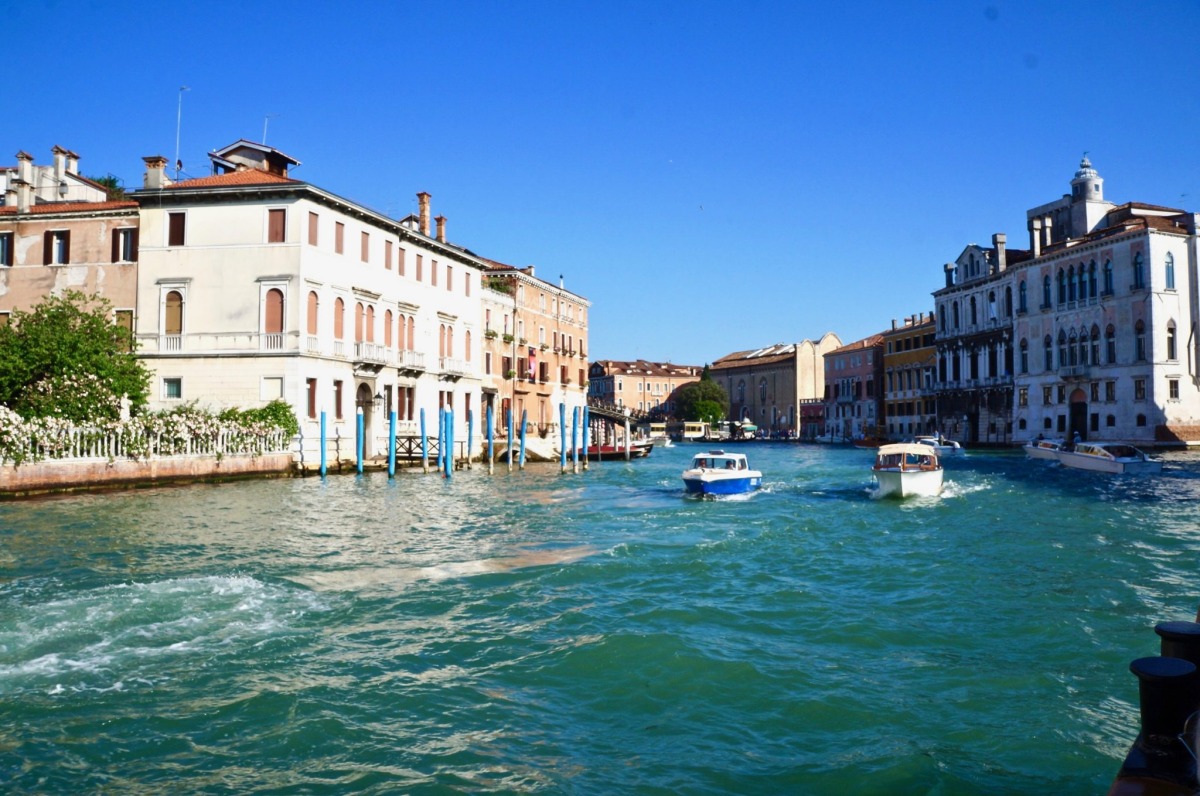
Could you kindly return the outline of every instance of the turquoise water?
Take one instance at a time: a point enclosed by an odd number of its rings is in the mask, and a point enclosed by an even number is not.
[[[9,793],[149,793],[945,794],[1098,793],[1106,791],[1137,729],[1136,680],[1127,672],[1130,659],[1157,652],[1156,621],[1193,618],[1200,602],[1199,459],[1176,453],[1160,478],[1114,478],[1025,461],[1021,455],[976,453],[948,464],[946,494],[902,503],[870,497],[869,451],[758,443],[741,448],[764,473],[764,489],[748,498],[707,500],[685,497],[679,476],[695,446],[658,450],[643,461],[594,464],[587,473],[561,475],[556,464],[494,474],[344,476],[151,490],[0,505],[0,788]]]

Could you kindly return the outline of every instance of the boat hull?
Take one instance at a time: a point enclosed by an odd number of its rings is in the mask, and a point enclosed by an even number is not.
[[[1058,454],[1060,450],[1060,443],[1044,441],[1038,444],[1028,443],[1023,447],[1028,458],[1032,459],[1054,461],[1058,460]]]
[[[888,497],[936,496],[941,493],[943,486],[943,472],[940,468],[933,470],[908,470],[876,469],[874,474],[878,483],[878,497]]]
[[[1058,451],[1057,460],[1064,466],[1076,469],[1111,474],[1149,474],[1160,473],[1162,469],[1162,463],[1158,461],[1145,459],[1112,459],[1102,458],[1094,455],[1077,453],[1069,451]]]
[[[690,471],[683,475],[683,480],[688,493],[692,494],[713,495],[728,495],[749,493],[761,487],[761,472],[749,470],[741,470],[729,475],[719,472],[711,472],[697,473]]]
[[[626,456],[626,449],[622,446],[590,446],[586,451],[586,458],[590,461],[611,461],[624,460]],[[629,459],[646,458],[654,447],[653,443],[634,443],[629,450]]]

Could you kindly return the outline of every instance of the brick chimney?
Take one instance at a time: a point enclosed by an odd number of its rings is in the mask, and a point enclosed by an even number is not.
[[[144,175],[144,189],[159,190],[164,188],[171,183],[166,175],[166,170],[167,160],[163,155],[143,157],[146,167],[146,171]]]
[[[17,179],[32,184],[33,180],[33,156],[26,152],[21,151],[16,154],[18,161]]]
[[[33,198],[34,192],[32,184],[18,178],[15,180],[11,180],[9,185],[15,187],[15,204],[19,213],[24,213],[29,211],[33,203]]]
[[[434,220],[436,223],[436,239],[442,243],[446,243],[445,230],[446,217],[439,215]]]
[[[54,168],[54,181],[56,186],[62,181],[67,170],[67,161],[68,151],[56,144],[52,149]]]
[[[430,194],[426,192],[420,192],[417,194],[419,205],[419,229],[421,233],[427,236],[430,234]]]
[[[993,245],[996,254],[995,261],[996,272],[1000,273],[1005,271],[1007,266],[1006,261],[1006,234],[1002,233],[997,233],[992,236]]]

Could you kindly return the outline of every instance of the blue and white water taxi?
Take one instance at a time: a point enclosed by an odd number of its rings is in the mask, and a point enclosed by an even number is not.
[[[727,495],[747,493],[757,489],[761,486],[762,475],[760,471],[749,469],[746,455],[738,453],[728,453],[722,450],[711,450],[695,455],[690,467],[682,473],[682,477],[688,493],[707,495]]]

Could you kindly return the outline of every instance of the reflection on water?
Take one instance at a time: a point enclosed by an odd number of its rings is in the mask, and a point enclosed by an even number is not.
[[[1154,651],[1153,623],[1195,615],[1200,544],[1194,519],[1200,468],[1191,455],[1172,455],[1158,478],[1113,478],[1024,460],[1020,455],[977,453],[947,463],[945,492],[933,499],[872,501],[871,451],[765,444],[751,447],[765,486],[742,500],[689,500],[680,478],[694,446],[657,449],[647,461],[592,464],[588,473],[560,474],[555,464],[518,472],[347,476],[144,491],[0,505],[0,764],[12,792],[193,791],[596,793],[1094,793],[1106,789],[1137,727],[1136,687],[1127,662]]]

